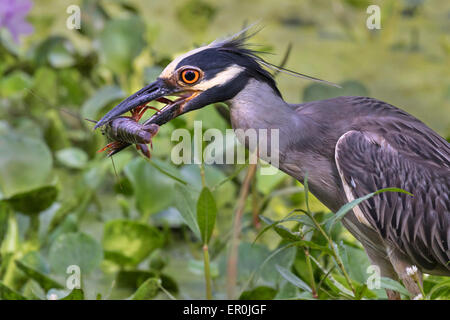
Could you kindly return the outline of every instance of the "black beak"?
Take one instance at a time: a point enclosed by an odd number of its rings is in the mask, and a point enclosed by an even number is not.
[[[157,79],[156,81],[143,88],[127,98],[121,102],[111,110],[102,118],[97,122],[94,128],[95,129],[104,125],[115,118],[137,107],[146,103],[165,96],[175,92],[175,88],[172,88],[167,85],[166,82],[161,79]]]

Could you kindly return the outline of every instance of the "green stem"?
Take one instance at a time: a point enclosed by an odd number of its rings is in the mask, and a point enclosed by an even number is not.
[[[206,297],[208,300],[212,300],[212,294],[211,281],[210,264],[208,248],[207,244],[206,243],[203,247],[204,267],[204,271],[206,286]]]
[[[202,187],[205,187],[206,185],[206,180],[205,176],[204,163],[202,162],[199,167],[200,167],[200,172],[202,184]]]
[[[312,289],[312,293],[313,297],[317,299],[318,297],[318,295],[315,282],[314,275],[311,262],[310,254],[308,250],[306,249],[303,251],[305,252],[306,260],[307,265],[310,278],[310,284]]]
[[[310,212],[306,213],[308,216],[313,222],[316,227],[325,238],[327,241],[331,250],[332,250],[332,255],[336,262],[339,268],[342,272],[346,280],[346,281],[354,295],[356,294],[356,290],[354,288],[350,278],[344,266],[342,261],[339,256],[339,255],[336,251],[334,244],[332,240],[323,229],[313,216],[313,215],[309,213]]]

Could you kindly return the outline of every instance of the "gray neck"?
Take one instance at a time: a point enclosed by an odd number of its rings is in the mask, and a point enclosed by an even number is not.
[[[280,97],[265,83],[251,79],[244,89],[239,92],[236,96],[227,102],[230,108],[230,112],[231,122],[234,129],[256,129],[258,133],[262,129],[266,129],[270,132],[271,129],[279,129],[279,141],[280,163],[285,156],[289,145],[300,137],[293,137],[291,132],[301,132],[302,121],[290,106]],[[245,142],[237,136],[241,143]]]

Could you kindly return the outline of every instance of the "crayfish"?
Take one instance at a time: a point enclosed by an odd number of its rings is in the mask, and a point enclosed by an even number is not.
[[[153,150],[152,139],[157,133],[159,129],[158,125],[153,123],[147,124],[141,124],[139,121],[147,109],[153,109],[159,112],[158,108],[143,105],[131,110],[131,117],[125,116],[118,117],[112,120],[102,128],[102,132],[111,142],[97,152],[101,152],[107,150],[108,157],[117,153],[131,144],[135,144],[137,150],[142,152],[143,155],[149,158],[151,157],[150,151],[147,145],[149,144]]]

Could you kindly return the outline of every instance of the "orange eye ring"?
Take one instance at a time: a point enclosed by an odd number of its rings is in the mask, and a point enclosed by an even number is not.
[[[198,70],[192,69],[186,69],[182,71],[180,77],[182,82],[183,82],[187,84],[192,84],[196,83],[199,79],[200,77],[200,73]]]

